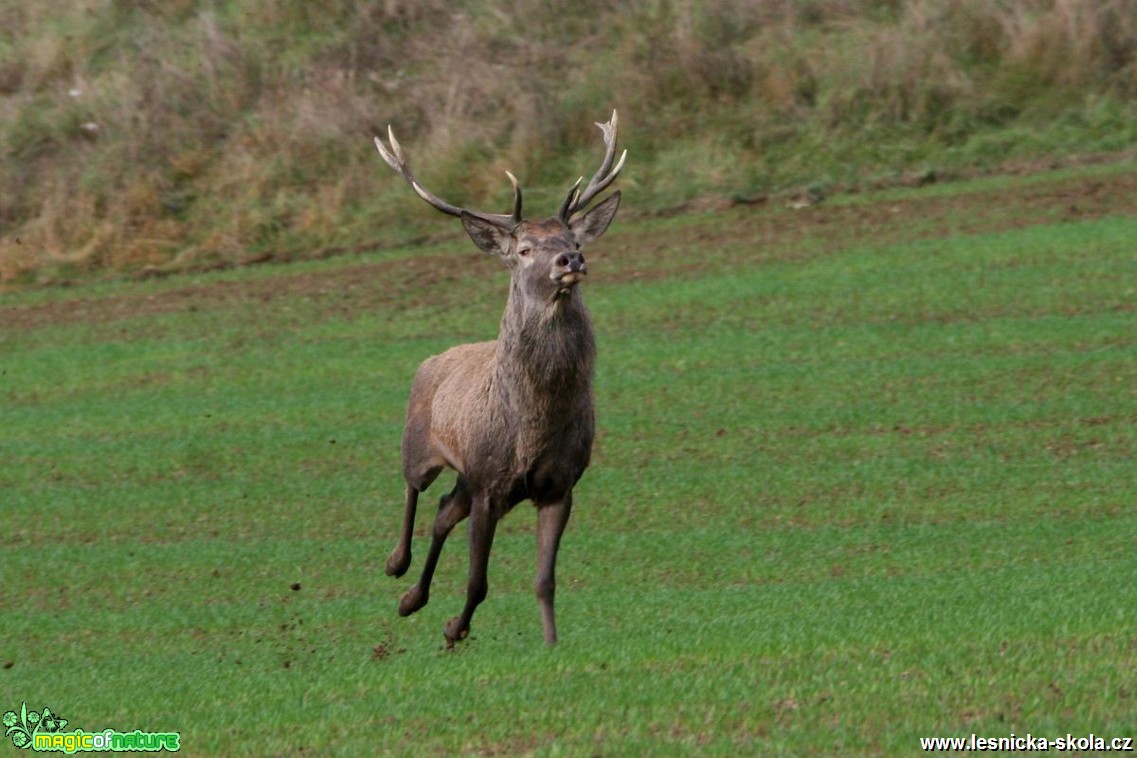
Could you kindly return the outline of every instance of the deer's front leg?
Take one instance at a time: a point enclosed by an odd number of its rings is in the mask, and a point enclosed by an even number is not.
[[[497,517],[493,511],[489,498],[480,494],[474,499],[469,518],[469,572],[466,601],[462,614],[448,621],[444,632],[448,648],[452,648],[455,642],[467,638],[471,619],[478,605],[485,599],[488,589],[488,563],[497,524]]]
[[[549,644],[555,644],[557,640],[554,611],[555,583],[555,567],[560,541],[570,515],[572,504],[572,493],[570,489],[560,501],[537,504],[538,521],[537,534],[538,552],[535,585],[536,594],[542,617],[545,641]]]
[[[443,547],[448,536],[454,527],[470,514],[471,506],[470,495],[463,479],[460,475],[453,490],[441,498],[432,531],[432,539],[419,582],[404,594],[399,603],[398,611],[401,616],[406,616],[417,611],[427,604],[431,582]]]

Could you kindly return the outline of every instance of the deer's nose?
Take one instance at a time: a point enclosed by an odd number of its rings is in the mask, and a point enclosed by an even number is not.
[[[583,253],[577,252],[560,254],[555,263],[562,268],[567,268],[569,272],[586,272],[586,267]]]

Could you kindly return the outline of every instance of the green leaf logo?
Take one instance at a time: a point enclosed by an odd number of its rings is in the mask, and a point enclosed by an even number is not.
[[[40,730],[46,733],[55,733],[60,731],[67,726],[67,720],[59,718],[57,714],[52,714],[49,709],[45,707],[39,718]]]
[[[67,724],[67,720],[59,718],[57,714],[51,713],[50,709],[45,707],[42,712],[28,710],[24,702],[18,715],[15,711],[6,711],[2,717],[2,723],[5,730],[5,736],[9,737],[16,748],[26,749],[32,746],[35,735],[39,733],[53,733],[61,731]]]

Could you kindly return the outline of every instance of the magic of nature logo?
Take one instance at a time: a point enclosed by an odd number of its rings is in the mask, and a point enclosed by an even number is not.
[[[163,750],[174,752],[180,749],[181,736],[179,732],[150,732],[139,730],[123,732],[113,729],[90,732],[79,729],[65,730],[69,722],[45,706],[41,711],[29,710],[24,702],[18,712],[10,710],[3,713],[2,720],[5,736],[10,738],[14,747],[36,751],[73,753],[78,752],[135,752],[139,751],[154,752]]]

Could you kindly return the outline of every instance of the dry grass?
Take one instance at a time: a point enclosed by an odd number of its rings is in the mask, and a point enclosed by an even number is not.
[[[1125,0],[776,0],[681,0],[672,4],[506,0],[450,4],[435,0],[342,0],[317,6],[297,0],[242,2],[72,0],[48,5],[7,3],[0,10],[0,284],[75,270],[238,262],[267,250],[308,251],[406,235],[406,215],[414,204],[370,152],[369,136],[395,122],[424,178],[458,201],[490,206],[504,203],[503,168],[519,172],[539,205],[595,158],[592,122],[618,106],[636,156],[626,179],[642,206],[666,206],[700,195],[750,195],[793,186],[910,169],[935,162],[985,161],[1004,149],[968,147],[992,131],[1074,124],[1060,135],[1021,141],[1025,152],[1093,150],[1095,133],[1107,149],[1135,145],[1132,110],[1127,104],[1137,93],[1137,20]]]

